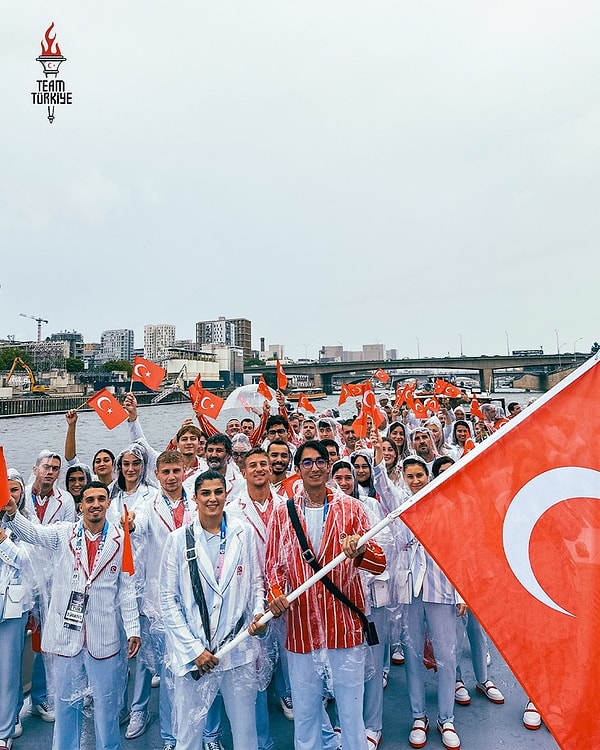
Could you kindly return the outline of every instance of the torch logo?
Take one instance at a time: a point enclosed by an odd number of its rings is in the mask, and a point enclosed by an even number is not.
[[[47,106],[49,123],[53,123],[55,117],[54,113],[55,105],[72,104],[72,93],[65,90],[65,81],[58,78],[59,66],[67,59],[62,54],[60,47],[56,41],[56,33],[52,34],[54,27],[53,21],[46,31],[44,38],[41,42],[42,53],[36,59],[43,66],[44,79],[37,79],[37,91],[32,92],[33,103]]]

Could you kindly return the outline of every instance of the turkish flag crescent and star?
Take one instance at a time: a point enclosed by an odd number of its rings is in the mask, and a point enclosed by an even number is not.
[[[473,450],[422,492],[420,498],[402,514],[402,520],[410,527],[456,587],[483,626],[541,714],[546,725],[562,750],[600,749],[599,717],[600,631],[600,444],[596,436],[600,419],[600,355],[596,355]]]
[[[132,373],[132,381],[141,382],[151,390],[157,391],[166,375],[166,371],[163,367],[141,357],[137,356],[134,359]]]
[[[194,409],[216,420],[224,403],[224,399],[204,389],[198,393],[194,405]]]
[[[462,392],[460,388],[437,377],[434,384],[434,393],[437,395],[441,395],[446,396],[452,398],[456,398],[462,396]]]
[[[274,398],[263,376],[261,374],[258,384],[257,389],[257,393],[261,395],[266,399],[270,401]]]
[[[111,392],[104,388],[89,399],[87,403],[98,415],[109,430],[113,429],[128,418],[128,413]]]

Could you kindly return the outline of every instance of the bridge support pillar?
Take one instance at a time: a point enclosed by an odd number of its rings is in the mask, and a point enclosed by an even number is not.
[[[332,395],[333,391],[332,381],[333,377],[331,374],[322,374],[320,377],[321,382],[321,386],[327,395]],[[314,385],[317,385],[316,381]]]
[[[482,391],[493,391],[494,386],[493,379],[494,370],[489,368],[479,370],[480,387]]]

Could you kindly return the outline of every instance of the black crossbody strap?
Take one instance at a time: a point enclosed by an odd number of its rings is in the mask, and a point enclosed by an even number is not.
[[[331,594],[358,616],[361,622],[368,645],[373,646],[379,643],[375,623],[369,621],[364,612],[339,589],[327,575],[320,579],[323,584]],[[291,522],[302,550],[302,555],[304,559],[316,573],[323,568],[318,562],[313,551],[310,547],[300,521],[293,499],[289,498],[287,502],[287,507]]]
[[[192,524],[191,523],[186,526],[186,557],[189,569],[193,595],[199,610],[202,624],[205,635],[208,642],[210,645],[211,637],[210,622],[208,610],[201,582],[196,558],[195,541]]]

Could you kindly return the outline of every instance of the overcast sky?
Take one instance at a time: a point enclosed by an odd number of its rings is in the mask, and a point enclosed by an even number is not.
[[[406,356],[425,355],[459,354],[461,336],[464,354],[497,353],[541,346],[548,352],[586,350],[600,337],[597,322],[600,179],[600,6],[593,2],[464,1],[248,0],[52,2],[3,3],[0,30],[0,92],[2,98],[0,208],[0,337],[35,338],[37,325],[19,312],[48,318],[44,333],[76,329],[93,342],[108,328],[133,328],[140,347],[144,323],[175,323],[178,338],[195,338],[195,321],[223,316],[252,319],[254,342],[283,343],[289,356],[315,356],[320,345],[342,343],[347,350],[378,341]],[[41,73],[40,42],[52,20],[65,58],[59,73],[73,95],[73,105],[58,107],[51,126],[45,107],[30,103]]]

